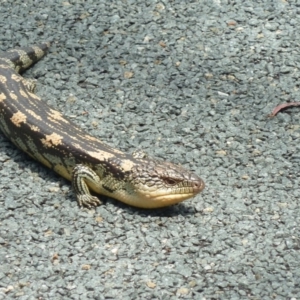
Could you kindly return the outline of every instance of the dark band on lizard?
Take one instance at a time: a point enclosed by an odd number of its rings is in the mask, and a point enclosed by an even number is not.
[[[202,191],[205,183],[196,175],[180,166],[167,162],[150,158],[138,151],[132,155],[124,153],[109,146],[98,139],[90,135],[44,102],[34,93],[35,85],[32,81],[26,80],[19,74],[44,56],[49,46],[49,42],[35,46],[11,50],[0,54],[0,128],[4,135],[18,147],[33,158],[72,182],[79,205],[89,207],[101,204],[99,198],[91,195],[90,191],[111,197],[133,206],[144,208],[155,208],[171,205],[192,197]]]

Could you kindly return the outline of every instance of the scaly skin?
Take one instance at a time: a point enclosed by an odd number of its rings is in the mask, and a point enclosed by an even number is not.
[[[0,54],[0,129],[15,145],[33,158],[72,182],[74,187],[79,205],[88,207],[95,206],[101,203],[97,197],[91,195],[90,191],[111,197],[133,206],[144,208],[156,208],[171,205],[192,197],[204,189],[204,182],[196,175],[178,165],[150,158],[140,153],[129,155],[111,147],[85,132],[79,127],[42,101],[34,92],[35,85],[18,74],[43,57],[49,46],[48,42],[35,46],[11,50]]]

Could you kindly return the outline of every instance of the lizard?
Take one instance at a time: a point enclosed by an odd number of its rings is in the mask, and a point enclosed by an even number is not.
[[[193,197],[204,189],[205,185],[202,179],[195,174],[179,165],[150,157],[144,153],[138,151],[131,154],[125,153],[106,144],[97,138],[89,134],[38,97],[35,93],[36,84],[31,80],[23,78],[21,73],[43,57],[50,47],[50,43],[42,43],[29,47],[21,47],[0,53],[0,129],[3,133],[13,144],[33,158],[71,182],[76,195],[79,206],[90,208],[102,204],[101,200],[95,194],[111,197],[129,205],[141,208],[157,208],[172,205]]]

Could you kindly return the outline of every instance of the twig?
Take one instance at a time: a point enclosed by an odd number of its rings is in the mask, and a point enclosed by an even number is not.
[[[300,102],[291,102],[289,103],[284,103],[277,106],[273,109],[271,115],[270,113],[270,117],[273,117],[277,115],[277,113],[284,109],[289,108],[287,107],[300,106]]]

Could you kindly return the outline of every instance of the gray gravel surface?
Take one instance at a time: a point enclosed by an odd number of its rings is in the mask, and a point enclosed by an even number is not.
[[[138,148],[147,151],[150,155],[179,163],[195,171],[206,181],[206,190],[195,198],[169,208],[150,211],[132,208],[111,199],[103,199],[105,204],[93,210],[79,209],[69,183],[19,151],[0,133],[0,299],[300,299],[299,163],[300,109],[296,108],[286,110],[274,118],[267,117],[275,105],[283,102],[299,100],[300,54],[300,6],[298,1],[273,0],[263,1],[219,0],[211,1],[89,0],[67,1],[0,0],[0,49],[4,50],[51,40],[52,46],[47,56],[23,75],[29,78],[37,78],[37,94],[91,133],[118,149],[130,152]]]

